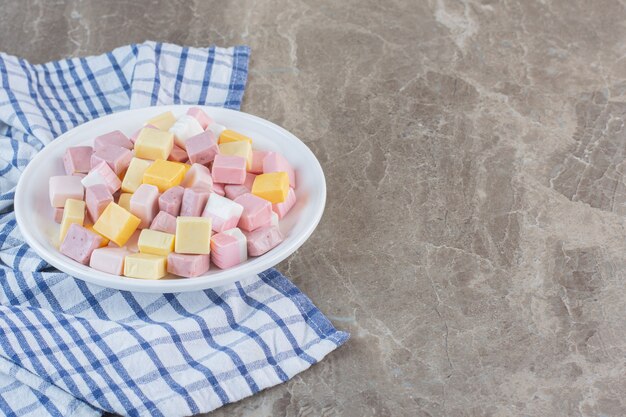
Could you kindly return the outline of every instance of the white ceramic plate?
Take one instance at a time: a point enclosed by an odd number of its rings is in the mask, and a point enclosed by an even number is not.
[[[184,105],[173,105],[129,110],[109,115],[81,125],[63,134],[42,150],[28,165],[21,176],[16,191],[14,204],[17,222],[28,244],[46,261],[60,270],[88,282],[102,286],[123,290],[159,293],[183,292],[216,287],[237,281],[263,271],[279,263],[299,248],[310,236],[321,218],[325,206],[326,192],[325,178],[319,162],[307,146],[295,136],[284,129],[268,121],[246,113],[216,107],[201,107],[217,122],[253,138],[254,149],[280,151],[295,168],[297,180],[297,203],[287,216],[280,221],[280,228],[285,238],[281,244],[262,256],[250,259],[244,263],[223,271],[212,265],[208,273],[200,277],[184,278],[169,276],[160,280],[145,280],[122,277],[98,271],[67,258],[55,248],[59,226],[53,219],[53,210],[49,203],[48,183],[51,176],[64,174],[62,159],[65,149],[71,146],[91,145],[96,136],[118,129],[129,135],[138,129],[145,120],[168,110],[178,116],[185,113],[190,106]]]

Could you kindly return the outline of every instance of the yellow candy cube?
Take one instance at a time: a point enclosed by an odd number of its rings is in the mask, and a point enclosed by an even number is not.
[[[121,188],[123,192],[128,193],[134,193],[141,184],[143,179],[143,175],[145,171],[152,163],[149,161],[133,157],[122,181]]]
[[[174,250],[174,244],[175,236],[171,234],[149,229],[144,229],[140,232],[138,243],[139,251],[143,253],[166,256]]]
[[[186,171],[183,163],[181,163],[163,160],[157,160],[149,167],[148,167],[144,173],[143,179],[143,183],[158,186],[159,192],[163,192],[170,188],[178,185],[181,183]]]
[[[159,279],[166,275],[166,266],[167,260],[166,256],[141,253],[135,253],[137,254],[126,255],[124,262],[124,275],[128,277],[146,279]]]
[[[59,242],[63,242],[64,239],[71,224],[76,223],[82,226],[84,222],[85,212],[85,202],[81,200],[71,199],[67,199],[64,206],[63,214],[60,229]]]
[[[164,159],[164,160],[168,158],[174,145],[174,135],[171,133],[149,128],[143,128],[140,132],[135,142],[134,148],[136,157],[151,160]]]
[[[226,129],[220,135],[218,139],[218,144],[242,141],[248,142],[252,146],[252,140],[251,138],[239,133],[232,130]]]
[[[103,247],[107,246],[110,240],[103,235],[96,231],[93,227],[93,225],[89,225],[84,227],[86,228],[86,229],[94,233],[98,234],[102,238],[101,243],[99,247]]]
[[[128,240],[140,224],[141,220],[112,201],[105,209],[94,225],[94,230],[112,241],[120,247],[125,245]]]
[[[210,254],[211,225],[211,219],[206,217],[193,217],[179,216],[176,220],[175,252],[183,254]]]
[[[254,180],[251,193],[273,203],[280,203],[285,201],[287,197],[289,189],[289,175],[285,172],[275,172],[271,173],[263,174],[257,176]]]
[[[251,169],[252,159],[252,149],[251,144],[245,141],[237,141],[231,142],[223,143],[219,145],[219,150],[220,154],[231,156],[238,156],[243,157],[246,161],[246,169],[249,170]]]
[[[168,131],[173,124],[175,123],[176,119],[172,112],[168,111],[161,114],[147,121],[146,121],[144,125],[151,125],[156,127],[162,131]]]
[[[131,193],[121,193],[118,200],[117,204],[121,207],[130,212],[130,200],[133,194]]]

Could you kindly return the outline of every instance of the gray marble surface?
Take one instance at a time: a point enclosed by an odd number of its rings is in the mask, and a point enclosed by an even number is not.
[[[621,1],[365,0],[188,1],[1,1],[0,6],[0,50],[39,62],[70,56],[100,53],[123,44],[151,39],[190,45],[246,43],[252,47],[251,70],[243,110],[274,121],[301,137],[320,159],[328,180],[328,204],[323,220],[312,238],[293,256],[279,266],[340,328],[353,333],[350,341],[319,364],[285,384],[215,412],[213,416],[613,416],[626,415],[626,271],[626,163],[626,5]]]

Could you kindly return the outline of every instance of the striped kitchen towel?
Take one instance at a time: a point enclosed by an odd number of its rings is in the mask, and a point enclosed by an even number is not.
[[[284,382],[323,358],[347,339],[348,334],[336,330],[323,314],[288,280],[274,269],[218,289],[178,294],[149,294],[126,292],[93,286],[53,269],[25,244],[16,225],[13,209],[14,188],[23,169],[39,150],[67,129],[102,115],[131,108],[163,104],[194,103],[239,109],[246,84],[249,48],[190,48],[167,44],[148,42],[118,48],[103,55],[33,65],[22,59],[0,53],[0,416],[95,416],[107,412],[133,416],[186,416],[206,412],[256,393],[265,388]]]

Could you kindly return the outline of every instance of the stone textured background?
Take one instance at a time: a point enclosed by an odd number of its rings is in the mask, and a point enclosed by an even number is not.
[[[251,70],[243,110],[277,122],[303,139],[320,159],[328,180],[328,207],[318,230],[300,251],[279,266],[340,328],[353,333],[348,344],[288,383],[215,412],[213,416],[562,416],[626,416],[626,234],[624,218],[626,211],[626,4],[620,1],[323,0],[165,1],[0,1],[0,50],[39,62],[70,56],[101,53],[120,45],[149,39],[197,46],[245,43],[252,47]]]

